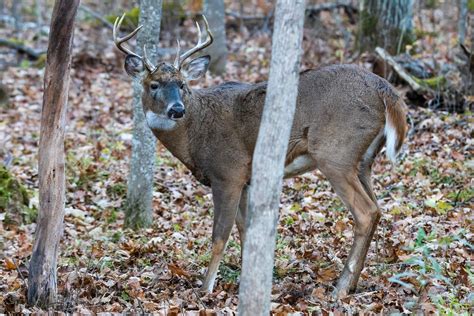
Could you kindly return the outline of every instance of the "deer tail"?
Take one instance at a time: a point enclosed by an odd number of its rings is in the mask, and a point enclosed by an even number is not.
[[[390,102],[385,102],[385,116],[386,120],[384,130],[386,150],[387,157],[393,162],[397,161],[396,160],[397,155],[401,148],[406,135],[407,130],[406,115],[406,106],[402,98],[397,96],[396,99]]]

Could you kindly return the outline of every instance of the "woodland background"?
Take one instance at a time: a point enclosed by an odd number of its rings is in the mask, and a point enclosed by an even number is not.
[[[466,88],[466,74],[472,73],[472,58],[459,45],[459,19],[458,0],[415,0],[413,24],[414,38],[403,45],[396,61],[412,74],[426,73],[419,90],[408,84],[372,50],[361,52],[357,36],[361,15],[358,11],[358,1],[344,2],[353,9],[307,10],[301,70],[337,63],[356,63],[385,77],[395,85],[409,106],[410,131],[401,160],[394,166],[381,154],[374,167],[374,185],[383,213],[357,292],[341,302],[332,301],[330,294],[352,238],[352,219],[323,176],[317,171],[285,181],[281,205],[272,296],[272,312],[277,315],[299,312],[304,314],[391,313],[421,312],[454,315],[472,313],[474,308],[473,124],[472,109],[474,91]],[[160,312],[175,315],[182,313],[232,313],[236,310],[240,267],[240,247],[235,230],[220,268],[217,287],[213,294],[202,296],[196,292],[208,261],[212,221],[212,203],[210,190],[196,182],[186,168],[161,146],[157,146],[152,226],[138,232],[124,227],[123,205],[126,195],[132,132],[132,84],[123,70],[123,56],[113,46],[110,23],[123,12],[128,12],[131,24],[137,23],[137,12],[132,1],[82,1],[76,22],[66,134],[67,180],[66,216],[58,268],[59,301],[53,310],[65,312]],[[0,313],[40,311],[26,305],[26,285],[38,204],[37,159],[45,57],[52,4],[50,0],[13,2],[4,0],[0,8]],[[226,30],[228,54],[224,75],[209,74],[194,87],[205,87],[228,81],[257,82],[267,80],[271,53],[272,1],[243,0],[226,2]],[[192,18],[201,11],[200,1],[164,1],[159,56],[172,61],[177,36],[187,47],[196,40]],[[474,1],[467,1],[468,12],[465,47],[472,52]],[[308,7],[327,4],[323,1],[308,1]]]

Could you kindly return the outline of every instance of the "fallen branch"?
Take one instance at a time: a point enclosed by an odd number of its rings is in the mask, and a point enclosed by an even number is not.
[[[306,8],[306,12],[312,15],[316,15],[324,11],[330,11],[338,9],[344,9],[345,13],[351,16],[359,11],[357,8],[348,3],[341,3],[335,2],[337,3],[325,3],[316,5],[308,6]],[[261,21],[266,19],[269,17],[264,15],[258,16],[253,16],[241,15],[241,14],[229,11],[224,12],[228,16],[245,21]]]
[[[375,51],[384,61],[388,63],[399,76],[401,78],[408,83],[413,90],[418,93],[427,93],[434,94],[434,91],[427,87],[423,86],[416,82],[416,80],[399,64],[393,59],[393,57],[382,48],[376,46]]]
[[[337,3],[325,3],[316,5],[308,6],[307,5],[306,11],[308,11],[311,13],[319,13],[323,11],[329,11],[337,9],[343,9],[347,12],[349,12],[353,13],[358,12],[357,8],[348,3],[339,3],[335,2]]]
[[[41,55],[45,54],[47,52],[43,51],[38,51],[24,45],[15,41],[10,40],[2,38],[0,38],[0,46],[3,46],[11,48],[16,50],[21,53],[23,53],[34,59],[39,59]]]

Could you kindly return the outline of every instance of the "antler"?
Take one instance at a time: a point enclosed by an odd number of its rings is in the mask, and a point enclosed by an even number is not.
[[[125,17],[125,13],[119,18],[117,17],[114,23],[113,32],[113,36],[114,42],[118,49],[124,53],[130,55],[140,58],[147,69],[152,74],[157,68],[151,63],[146,54],[146,49],[144,45],[143,52],[144,56],[143,57],[132,51],[128,48],[122,45],[136,35],[143,25],[138,26],[136,29],[129,34],[121,38],[117,37],[118,30],[119,30],[122,23]]]
[[[200,27],[197,21],[196,24],[198,31],[198,40],[199,38],[197,45],[191,49],[187,51],[180,56],[180,49],[179,40],[178,43],[178,47],[176,57],[174,64],[174,68],[180,69],[184,61],[192,55],[201,50],[207,47],[212,44],[213,40],[213,36],[209,28],[209,25],[207,20],[205,16],[203,14],[203,18],[205,25],[206,29],[207,37],[205,42],[202,42],[202,35]]]

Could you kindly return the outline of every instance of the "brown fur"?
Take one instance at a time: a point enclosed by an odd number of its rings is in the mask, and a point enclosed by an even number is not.
[[[286,161],[287,166],[300,156],[310,157],[310,168],[318,167],[326,176],[355,218],[355,241],[342,276],[338,284],[339,294],[343,296],[355,288],[373,234],[380,214],[370,183],[370,172],[372,161],[384,143],[383,130],[388,119],[396,128],[398,136],[397,149],[402,145],[406,130],[404,103],[387,81],[357,66],[339,65],[303,72],[300,77],[296,110],[292,126]],[[206,89],[193,91],[186,87],[180,92],[187,114],[172,131],[152,130],[157,138],[181,161],[189,168],[199,181],[212,187],[215,209],[214,218],[212,263],[209,268],[204,286],[211,291],[214,278],[223,249],[222,243],[226,244],[239,207],[238,225],[242,238],[245,234],[246,196],[243,192],[250,181],[252,158],[258,134],[266,91],[266,83],[250,84],[232,82]],[[174,71],[168,72],[161,64],[157,72],[144,79],[144,111],[161,109],[154,99],[149,97],[148,85],[151,80],[158,81],[183,80],[182,75]],[[374,152],[368,156],[367,150],[375,146]]]

